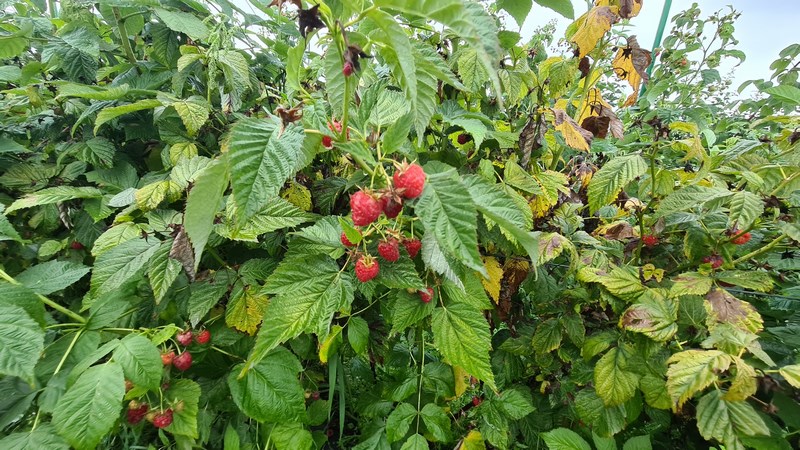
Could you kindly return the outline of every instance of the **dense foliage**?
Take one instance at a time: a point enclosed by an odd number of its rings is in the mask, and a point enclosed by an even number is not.
[[[597,0],[556,42],[551,25],[540,29],[528,43],[513,29],[546,6],[573,20],[575,14],[568,0],[398,0],[250,1],[249,5],[189,0],[0,1],[0,389],[0,449],[124,448],[591,449],[797,448],[800,434],[800,260],[795,253],[800,236],[800,132],[799,43],[782,50],[769,80],[751,81],[752,100],[737,100],[721,70],[746,58],[736,47],[734,10],[704,16],[695,5],[675,15],[660,52],[653,55],[625,32],[642,7],[642,0]]]

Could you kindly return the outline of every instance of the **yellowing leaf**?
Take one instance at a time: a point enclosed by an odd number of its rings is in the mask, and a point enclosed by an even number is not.
[[[496,304],[499,302],[500,288],[501,281],[503,277],[503,271],[497,259],[489,256],[490,257],[483,257],[484,265],[489,276],[488,278],[481,277],[481,281],[486,291]]]
[[[779,373],[784,377],[789,384],[796,388],[800,388],[800,364],[796,364],[783,367],[784,368],[779,369]]]
[[[635,37],[632,36],[627,39],[627,46],[619,49],[612,63],[615,72],[619,79],[627,81],[636,93],[638,91],[642,81],[647,82],[648,78],[646,70],[652,61],[652,57],[651,52],[640,47]]]
[[[561,132],[568,146],[578,150],[589,151],[589,145],[593,138],[593,134],[579,126],[575,120],[568,116],[564,110],[557,109],[553,109],[555,129]]]
[[[480,432],[475,430],[471,430],[468,434],[462,441],[457,450],[485,450],[486,448],[484,441]]]
[[[460,366],[454,366],[452,367],[455,383],[455,396],[460,397],[466,391],[469,386],[470,375]]]
[[[738,299],[723,289],[715,289],[706,295],[705,300],[705,305],[708,315],[707,324],[709,328],[713,328],[717,323],[727,323],[737,328],[755,333],[759,331],[763,328],[763,321],[760,315],[750,303]]]
[[[540,218],[545,216],[551,208],[551,204],[546,197],[542,195],[537,195],[529,202],[529,206],[532,212],[534,218]]]
[[[595,88],[591,88],[587,94],[581,114],[577,121],[585,129],[593,133],[595,137],[604,138],[607,132],[611,132],[612,136],[619,139],[623,137],[623,123],[614,112],[613,108],[603,99],[599,90]],[[600,132],[596,132],[587,125],[587,118],[591,124],[593,116],[595,121],[603,121],[607,120],[607,124],[604,123],[605,128]]]
[[[289,187],[288,187],[282,192],[281,196],[289,202],[306,212],[311,211],[312,207],[312,202],[311,193],[308,188],[296,182],[292,181]]]
[[[190,159],[198,155],[198,148],[194,143],[190,142],[180,142],[170,146],[169,155],[170,162],[174,167],[181,159]]]
[[[180,197],[181,189],[177,184],[170,180],[165,180],[158,182],[151,183],[135,191],[135,198],[137,207],[143,211],[147,211],[155,209],[165,200],[169,202],[175,201]]]
[[[688,350],[671,355],[668,361],[669,365],[667,372],[667,389],[675,407],[679,408],[696,393],[701,391],[718,379],[718,375],[728,369],[732,361],[732,357],[718,350]]]
[[[657,282],[661,282],[665,273],[663,269],[658,269],[652,264],[647,263],[642,268],[642,274],[645,281],[655,278]]]
[[[755,369],[738,357],[734,357],[736,368],[736,373],[730,386],[728,392],[722,397],[727,401],[743,401],[756,393],[757,387],[757,381]]]
[[[610,30],[611,26],[619,21],[619,17],[617,12],[620,8],[613,6],[596,6],[575,21],[571,27],[574,27],[575,31],[570,40],[578,46],[579,53],[577,57],[582,58],[588,54],[596,45],[606,32]]]
[[[319,351],[319,359],[324,365],[328,362],[330,354],[335,352],[336,350],[342,342],[342,327],[338,325],[334,325],[328,335],[321,344]]]
[[[238,294],[233,296],[226,309],[226,315],[225,319],[228,326],[251,335],[255,334],[258,326],[261,322],[269,300],[267,296],[258,292],[256,288],[250,289],[244,288]]]

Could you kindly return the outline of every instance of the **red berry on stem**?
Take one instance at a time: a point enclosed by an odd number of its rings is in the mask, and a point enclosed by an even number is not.
[[[472,404],[477,407],[478,406],[482,403],[482,399],[480,397],[474,396],[472,400]]]
[[[142,421],[147,414],[148,410],[148,405],[145,403],[140,404],[136,401],[132,401],[129,405],[129,409],[128,409],[126,414],[128,423],[133,425],[137,424]]]
[[[168,427],[172,423],[173,419],[173,410],[168,408],[161,413],[155,415],[153,421],[153,425],[157,428],[163,428]]]
[[[403,206],[401,199],[396,199],[395,197],[388,195],[383,195],[380,200],[384,214],[389,218],[396,218],[402,210]]]
[[[393,175],[394,188],[399,191],[403,197],[410,199],[418,197],[423,192],[426,176],[422,167],[416,164],[411,164],[403,163]]]
[[[191,367],[192,363],[192,356],[187,350],[176,357],[173,361],[173,366],[181,371],[186,371]]]
[[[736,245],[741,245],[745,244],[751,240],[751,233],[747,232],[746,232],[731,240],[732,243]]]
[[[430,287],[428,287],[424,290],[422,290],[418,291],[420,298],[423,303],[429,303],[433,297],[434,293],[434,290]]]
[[[470,136],[464,132],[457,137],[457,141],[460,145],[464,145],[465,144],[470,140]]]
[[[167,353],[162,353],[161,356],[162,363],[164,366],[168,366],[172,365],[175,357],[175,351],[171,351]]]
[[[347,247],[354,247],[356,244],[353,243],[349,240],[344,232],[342,232],[340,236],[340,240],[343,245]]]
[[[369,255],[364,255],[355,263],[355,269],[356,277],[362,282],[366,282],[374,278],[378,275],[380,269],[378,261]]]
[[[84,248],[84,247],[81,243],[77,241],[73,241],[70,245],[71,248],[75,250],[80,250]]]
[[[205,329],[201,331],[195,336],[195,341],[199,344],[204,345],[211,341],[211,334],[209,330]]]
[[[702,259],[702,262],[705,263],[711,264],[712,269],[716,269],[720,267],[723,263],[723,259],[720,255],[714,254],[713,255],[707,256]]]
[[[411,239],[407,239],[402,242],[407,251],[409,255],[412,259],[416,257],[422,246],[422,242],[418,239],[413,238]]]
[[[645,246],[649,247],[653,247],[657,245],[658,245],[659,241],[658,237],[653,235],[646,235],[642,237],[642,241]]]
[[[353,223],[357,226],[366,226],[378,219],[382,211],[381,203],[371,195],[363,191],[359,191],[350,196],[350,203],[352,214]]]
[[[398,242],[395,238],[389,238],[380,242],[377,247],[378,252],[383,259],[390,262],[394,262],[398,260],[400,256]]]
[[[326,135],[327,136],[323,136],[322,140],[322,144],[325,148],[330,149],[334,148],[333,147],[332,139],[331,137]]]
[[[347,77],[351,76],[353,74],[354,70],[353,64],[348,61],[344,63],[343,70],[343,74]]]
[[[176,336],[176,338],[179,343],[184,346],[187,346],[191,344],[193,340],[193,334],[191,330],[185,330],[187,331],[179,332]]]

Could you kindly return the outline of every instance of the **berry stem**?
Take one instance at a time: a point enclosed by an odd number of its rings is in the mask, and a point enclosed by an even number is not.
[[[741,263],[753,258],[759,255],[769,251],[780,243],[783,239],[788,236],[784,233],[783,233],[766,245],[747,254],[733,261],[732,264],[734,266]]]
[[[46,305],[81,324],[86,324],[86,319],[78,314],[64,307],[40,294],[36,293],[37,298]],[[4,270],[0,269],[0,278],[12,284],[20,285],[21,284],[12,277],[7,274]]]

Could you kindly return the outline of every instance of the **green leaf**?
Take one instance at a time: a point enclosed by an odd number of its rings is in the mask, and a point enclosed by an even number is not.
[[[646,403],[654,408],[667,410],[671,408],[672,402],[669,393],[667,389],[665,380],[661,377],[658,377],[648,374],[641,378],[640,383],[640,387],[644,395]]]
[[[652,450],[651,440],[649,435],[644,435],[642,436],[638,436],[632,437],[625,442],[623,446],[623,450]]]
[[[695,208],[713,200],[725,197],[732,195],[727,189],[706,187],[699,185],[691,185],[677,191],[664,198],[659,205],[656,216],[662,217],[675,212],[683,211]]]
[[[574,19],[574,11],[572,3],[570,0],[533,0],[538,4],[544,7],[551,9],[556,12],[569,19]]]
[[[394,298],[390,297],[389,310],[392,326],[391,335],[400,332],[414,325],[424,318],[429,316],[433,311],[435,306],[435,302],[424,303],[420,300],[419,295],[415,293],[408,293],[405,289],[392,291]]]
[[[381,263],[380,271],[375,281],[387,287],[397,289],[408,289],[421,290],[427,287],[425,283],[421,280],[412,260],[403,254],[400,259],[393,263]]]
[[[389,415],[386,422],[386,430],[389,443],[400,441],[408,432],[411,423],[417,416],[417,411],[415,407],[407,403],[401,402],[397,406]]]
[[[768,88],[764,90],[764,92],[784,102],[795,105],[800,105],[800,88],[788,84],[786,85],[781,85]]]
[[[105,138],[100,137],[96,137],[83,142],[76,144],[77,154],[78,159],[94,166],[107,169],[113,167],[113,161],[116,150],[114,144]]]
[[[539,436],[541,436],[550,450],[591,450],[589,443],[585,441],[582,437],[573,431],[565,428],[559,428],[543,433]]]
[[[210,278],[199,282],[193,283],[190,287],[190,295],[188,307],[189,319],[193,326],[197,325],[214,305],[217,303],[228,290],[230,281],[232,277],[232,271],[220,271]]]
[[[252,217],[240,228],[236,230],[235,220],[238,215],[236,206],[229,198],[228,208],[226,212],[226,221],[216,227],[216,232],[227,239],[257,242],[259,236],[273,231],[295,227],[301,224],[316,219],[316,215],[306,212],[281,197],[276,197],[267,202],[265,206]]]
[[[370,332],[368,323],[360,317],[350,317],[347,327],[347,335],[348,341],[355,352],[360,355],[365,355],[367,350]]]
[[[800,364],[793,365],[788,365],[783,367],[779,369],[779,373],[784,377],[789,384],[796,388],[800,388]]]
[[[434,442],[446,442],[450,440],[450,420],[443,408],[432,403],[429,403],[424,406],[420,412],[420,416],[428,431],[432,437]]]
[[[739,229],[747,229],[763,214],[764,208],[764,203],[759,196],[747,191],[740,191],[733,194],[730,201],[730,212],[728,220],[729,229],[735,226]]]
[[[428,442],[425,437],[419,434],[415,434],[410,436],[403,445],[400,450],[427,450],[430,448]]]
[[[562,341],[561,323],[556,319],[548,319],[538,325],[532,339],[532,345],[535,351],[539,353],[547,353],[559,347]]]
[[[154,11],[169,29],[185,34],[195,41],[207,41],[210,32],[207,26],[198,18],[192,14],[181,11],[172,11],[159,8],[155,8]]]
[[[94,449],[105,435],[109,432],[119,418],[125,391],[123,369],[116,363],[107,363],[102,365],[91,367],[79,377],[75,383],[68,389],[59,402],[53,414],[52,422],[58,432],[62,436],[74,447],[78,449]]]
[[[90,285],[90,293],[92,297],[96,298],[105,293],[114,291],[138,275],[158,249],[160,242],[153,239],[147,241],[143,239],[137,239],[124,242],[116,247],[100,255],[95,262]]]
[[[445,253],[455,258],[470,268],[477,271],[483,275],[488,276],[478,251],[476,211],[474,203],[454,168],[438,163],[429,163],[426,167],[427,180],[424,190],[415,207],[416,214],[421,218],[426,230],[426,235],[431,234]]]
[[[498,396],[497,400],[502,411],[507,415],[514,420],[520,420],[535,411],[531,398],[531,395],[527,388],[514,388],[505,390]]]
[[[293,124],[285,129],[277,115],[268,119],[246,119],[238,121],[231,130],[228,159],[233,193],[239,214],[239,225],[243,226],[249,219],[255,215],[277,195],[288,177],[293,174],[302,146],[304,135],[302,126]]]
[[[8,450],[69,450],[69,445],[61,437],[57,435],[52,425],[48,423],[42,423],[35,430],[29,431],[12,433],[0,440],[0,448]]]
[[[677,302],[653,291],[649,290],[639,297],[636,303],[625,311],[620,319],[620,325],[625,329],[643,334],[659,342],[666,342],[678,331],[678,325],[676,324],[679,306]]]
[[[533,1],[531,0],[498,0],[496,4],[497,8],[505,10],[517,23],[520,28],[522,27],[531,10]]]
[[[725,400],[723,391],[717,389],[710,392],[701,398],[697,405],[697,425],[701,435],[708,440],[716,439],[731,448],[744,448],[737,435],[741,434],[750,436],[761,435],[769,435],[769,430],[763,420],[749,403],[742,401],[733,402]]]
[[[35,206],[45,205],[77,199],[94,198],[102,197],[103,193],[98,188],[88,187],[58,186],[56,187],[46,188],[18,199],[11,204],[6,211],[7,214],[17,210],[28,208]]]
[[[262,360],[250,368],[243,378],[237,378],[238,373],[244,368],[244,363],[234,367],[228,378],[228,385],[233,399],[237,406],[248,416],[260,422],[288,422],[300,420],[305,414],[305,405],[304,390],[298,379],[298,375],[303,369],[300,363],[292,353],[282,347],[278,347],[266,354]]]
[[[176,260],[169,257],[171,246],[171,241],[161,244],[153,257],[148,269],[148,276],[156,304],[161,302],[180,273],[182,267],[181,263]]]
[[[187,197],[184,221],[184,228],[192,244],[195,255],[195,270],[199,265],[202,254],[213,228],[216,215],[225,190],[228,184],[228,174],[227,165],[220,161],[216,161],[209,164],[196,175],[194,184]]]
[[[177,112],[185,126],[189,136],[194,136],[202,127],[208,119],[210,112],[209,105],[202,99],[192,99],[188,100],[178,101],[171,104]]]
[[[488,80],[489,82],[489,75],[484,67],[479,60],[478,50],[472,48],[467,48],[462,50],[458,58],[458,71],[465,86],[468,91],[477,93],[481,91]]]
[[[610,437],[624,429],[628,421],[625,405],[610,406],[606,406],[603,401],[596,393],[593,389],[584,389],[579,391],[575,399],[575,408],[578,414],[579,418],[592,427],[594,432],[603,437]]]
[[[198,415],[199,409],[198,405],[201,394],[201,387],[194,381],[187,379],[179,379],[171,381],[169,389],[164,392],[164,398],[174,399],[178,399],[182,402],[183,406],[182,410],[174,412],[172,424],[165,429],[175,435],[180,435],[187,436],[194,439],[198,438]]]
[[[125,242],[142,236],[142,232],[146,230],[146,226],[141,224],[137,224],[130,222],[124,222],[115,225],[109,228],[95,240],[94,244],[91,251],[92,255],[96,257],[105,252]]]
[[[646,173],[648,168],[647,163],[639,154],[631,154],[633,155],[619,156],[614,158],[602,166],[600,170],[593,176],[589,184],[588,191],[588,200],[591,214],[593,214],[602,207],[607,205],[614,201],[625,186],[636,178]]]
[[[446,307],[438,307],[433,311],[432,326],[435,346],[443,355],[450,365],[462,367],[466,371],[477,378],[483,380],[490,388],[495,389],[494,377],[489,361],[489,353],[491,349],[490,334],[488,324],[480,311],[469,305],[461,303],[455,303]]]
[[[315,448],[314,437],[308,430],[298,423],[281,423],[274,426],[269,435],[269,439],[274,443],[276,450],[311,450]],[[236,450],[238,450],[242,447],[237,447]]]
[[[19,377],[33,385],[34,381],[34,368],[44,348],[44,332],[41,325],[32,319],[23,307],[1,303],[0,308],[0,374]]]
[[[611,348],[596,364],[594,370],[594,382],[597,393],[607,406],[614,406],[622,404],[626,402],[632,398],[638,388],[640,376],[630,369],[628,361],[628,350],[619,348]]]
[[[71,97],[98,100],[117,100],[122,98],[130,91],[129,86],[125,84],[118,86],[101,86],[80,84],[68,82],[55,82],[58,89],[58,94],[57,99],[64,97]]]
[[[134,385],[144,387],[150,390],[157,390],[161,382],[162,370],[162,363],[159,350],[149,339],[141,335],[135,334],[130,334],[121,340],[114,350],[113,356],[114,360],[121,366],[126,379],[132,381]]]
[[[492,305],[479,278],[475,276],[467,276],[462,287],[449,280],[445,280],[441,285],[441,291],[444,295],[446,301],[445,305],[449,305],[457,302],[469,305],[475,309],[484,310],[492,309]]]
[[[769,292],[773,287],[773,282],[771,276],[765,272],[728,270],[717,273],[716,278],[720,281],[727,283],[733,284],[742,288],[754,290],[760,292]],[[698,294],[703,296],[708,291]]]
[[[266,281],[264,288],[265,293],[274,294],[264,315],[264,322],[271,326],[261,328],[254,348],[244,368],[245,371],[257,364],[269,351],[281,343],[298,336],[304,332],[312,332],[320,336],[326,335],[334,312],[349,306],[353,299],[353,286],[349,274],[342,272],[334,260],[328,257],[314,256],[287,257]]]
[[[62,290],[78,281],[92,269],[82,264],[71,261],[64,261],[52,260],[47,262],[30,267],[15,277],[17,281],[36,292],[43,295],[48,295],[54,292]]]
[[[380,47],[382,54],[389,64],[395,77],[398,81],[410,103],[410,110],[416,113],[417,105],[417,75],[415,59],[412,53],[412,48],[408,36],[392,16],[382,10],[371,10],[366,16],[383,32],[374,34],[375,38],[386,44]]]
[[[680,407],[695,394],[705,388],[718,379],[718,375],[728,369],[732,361],[732,357],[718,350],[687,350],[672,355],[668,361],[670,365],[667,371],[667,389],[675,406]]]
[[[147,99],[120,106],[106,108],[98,113],[95,120],[94,133],[96,134],[100,127],[107,122],[119,116],[133,112],[150,109],[162,106],[162,102],[155,99]]]
[[[46,326],[44,305],[39,298],[36,293],[22,285],[0,282],[0,305],[13,306],[18,306],[25,310],[30,316],[34,320],[43,327]]]

